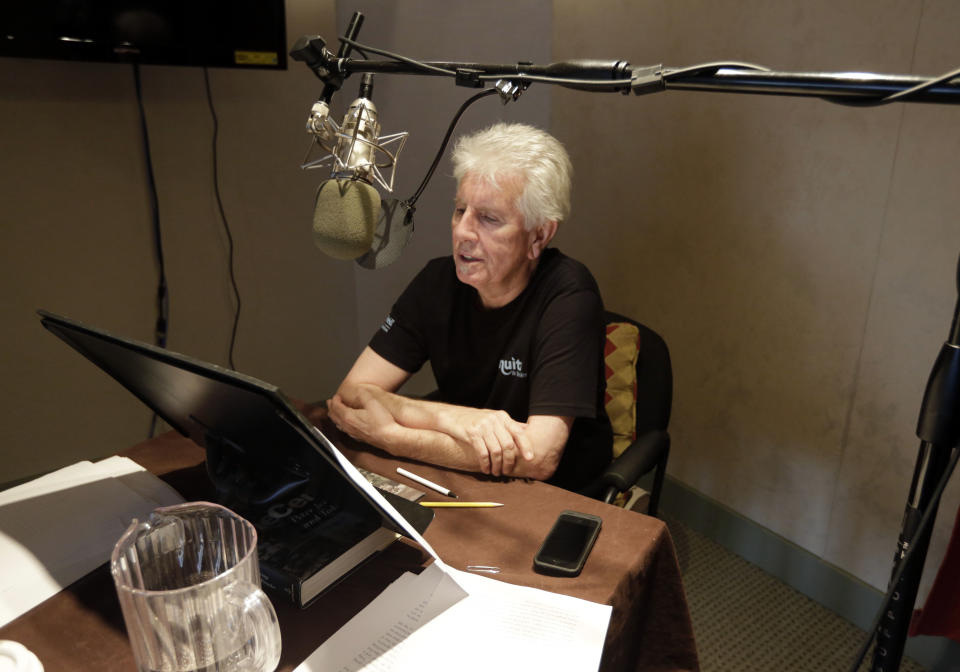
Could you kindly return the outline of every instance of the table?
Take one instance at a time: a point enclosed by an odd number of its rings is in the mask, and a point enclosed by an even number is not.
[[[601,503],[541,482],[517,479],[504,480],[403,461],[377,451],[365,450],[347,440],[342,450],[356,465],[423,489],[395,473],[396,466],[404,466],[418,474],[446,486],[466,500],[492,500],[506,504],[498,509],[440,509],[424,536],[446,563],[458,569],[477,564],[501,567],[496,579],[570,595],[614,606],[600,668],[606,672],[699,670],[693,634],[673,543],[663,521]],[[60,670],[134,671],[135,666],[112,581],[106,564],[0,629],[0,638],[18,641],[38,655],[48,672]],[[420,548],[404,539],[385,550],[303,610],[273,595],[284,644],[278,671],[289,672],[404,571],[420,571],[429,558]],[[602,516],[603,529],[581,575],[576,578],[548,577],[532,572],[532,558],[557,515],[566,508]],[[204,470],[204,451],[191,441],[171,432],[133,447],[123,453],[166,481],[189,500],[209,499],[213,492]]]

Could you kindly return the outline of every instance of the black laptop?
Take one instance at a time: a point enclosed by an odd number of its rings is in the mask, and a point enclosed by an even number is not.
[[[114,335],[42,310],[39,314],[43,325],[123,385],[175,429],[206,449],[206,467],[219,502],[247,516],[307,491],[322,491],[326,497],[345,497],[352,506],[380,516],[383,526],[409,536],[383,507],[346,474],[334,455],[335,445],[288,401],[277,387],[244,374],[148,344]],[[432,519],[433,512],[383,490],[379,491],[412,526],[422,533]]]

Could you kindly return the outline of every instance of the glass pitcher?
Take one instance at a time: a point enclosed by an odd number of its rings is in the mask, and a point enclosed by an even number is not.
[[[223,506],[205,502],[195,502],[156,509],[144,523],[134,520],[115,546],[111,556],[111,570],[139,672],[272,672],[279,662],[281,646],[279,626],[274,608],[260,586],[256,531],[252,524]]]

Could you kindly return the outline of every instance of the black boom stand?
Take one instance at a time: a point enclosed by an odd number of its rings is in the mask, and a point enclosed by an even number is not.
[[[423,62],[355,42],[363,17],[356,12],[336,55],[317,34],[299,38],[290,53],[293,59],[304,62],[325,84],[321,100],[325,104],[351,73],[369,73],[444,76],[455,80],[456,85],[483,89],[487,83],[495,83],[505,103],[516,99],[532,82],[551,84],[585,91],[645,94],[671,89],[718,92],[815,97],[831,102],[854,106],[871,107],[896,102],[960,104],[960,69],[935,77],[863,73],[777,72],[762,66],[739,62],[712,62],[677,69],[660,65],[635,67],[622,60],[574,60],[542,65],[523,63],[505,65],[453,62]],[[858,669],[875,635],[877,639],[872,668],[873,672],[895,672],[900,664],[939,500],[960,454],[960,260],[957,269],[958,296],[949,336],[934,364],[923,399],[917,431],[921,444],[895,555],[889,590],[853,669]],[[348,58],[352,47],[364,55],[362,59]],[[369,60],[367,53],[383,56],[386,60]]]
[[[932,368],[921,407],[917,430],[921,443],[898,541],[888,596],[875,623],[877,641],[871,669],[875,672],[893,672],[899,668],[932,530],[931,522],[935,518],[941,494],[956,462],[955,452],[960,441],[960,260],[958,260],[957,275],[958,297],[949,334]]]

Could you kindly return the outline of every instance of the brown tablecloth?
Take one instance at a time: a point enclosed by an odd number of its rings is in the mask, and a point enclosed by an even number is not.
[[[464,570],[467,565],[490,565],[502,568],[496,579],[570,595],[614,606],[600,669],[607,671],[666,671],[699,669],[693,635],[673,543],[662,521],[598,502],[541,482],[518,480],[505,481],[414,463],[406,463],[381,453],[346,448],[344,452],[359,466],[423,489],[395,472],[401,464],[422,476],[447,486],[465,500],[493,500],[506,505],[495,509],[440,509],[424,536],[448,565]],[[135,667],[108,567],[103,566],[0,629],[0,638],[18,641],[37,654],[48,672],[62,670],[133,671]],[[405,540],[387,549],[303,610],[273,595],[281,625],[283,651],[279,671],[291,671],[319,645],[404,571],[419,571],[429,558],[422,550]],[[565,508],[595,514],[604,519],[601,533],[581,575],[575,578],[548,577],[532,572],[532,558],[557,515]],[[190,441],[172,433],[137,445],[124,453],[167,481],[189,500],[213,497],[204,469],[204,451]],[[429,492],[426,499],[445,499]]]

